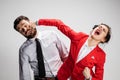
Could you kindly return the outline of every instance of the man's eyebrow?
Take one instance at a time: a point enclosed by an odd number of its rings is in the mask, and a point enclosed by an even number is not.
[[[21,23],[21,27],[22,26],[26,23]]]

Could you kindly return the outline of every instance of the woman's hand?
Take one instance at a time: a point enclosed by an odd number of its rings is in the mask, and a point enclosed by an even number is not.
[[[83,75],[85,76],[86,80],[90,80],[91,75],[90,74],[90,69],[87,67],[85,67],[83,71]]]

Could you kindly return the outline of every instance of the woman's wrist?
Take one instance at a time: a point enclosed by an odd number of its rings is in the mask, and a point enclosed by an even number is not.
[[[91,76],[85,79],[86,80],[91,80]]]
[[[89,78],[85,80],[90,80],[90,78]]]

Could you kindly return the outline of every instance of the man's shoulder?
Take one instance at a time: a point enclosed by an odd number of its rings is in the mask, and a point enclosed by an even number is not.
[[[48,34],[48,35],[51,34],[57,34],[57,32],[53,30],[46,30],[39,32],[44,35],[45,33],[45,35]]]
[[[23,43],[20,48],[20,50],[24,50],[25,49],[32,43],[34,42],[31,40],[27,40],[24,42]]]
[[[52,44],[56,44],[58,41],[58,36],[56,32],[55,31],[51,31],[45,30],[47,31],[41,31],[38,36],[38,37],[41,41],[42,45],[46,47],[47,46],[48,46]]]
[[[50,38],[54,37],[54,38],[58,36],[57,32],[53,30],[47,30],[39,32],[38,37],[38,38],[42,39],[49,38],[50,36]]]

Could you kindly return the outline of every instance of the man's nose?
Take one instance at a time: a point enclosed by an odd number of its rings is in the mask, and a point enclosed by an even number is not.
[[[26,32],[27,30],[27,28],[25,26],[23,29],[22,27],[22,32]]]

